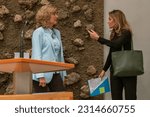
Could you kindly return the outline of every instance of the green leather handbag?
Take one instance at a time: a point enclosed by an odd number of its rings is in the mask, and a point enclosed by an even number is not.
[[[113,75],[116,76],[120,77],[129,76],[135,76],[140,75],[144,73],[143,62],[143,55],[141,50],[121,50],[123,51],[112,52],[112,61]]]

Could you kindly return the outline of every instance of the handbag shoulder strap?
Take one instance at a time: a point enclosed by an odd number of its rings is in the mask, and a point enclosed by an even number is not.
[[[133,39],[131,37],[131,50],[134,50],[133,45]]]
[[[134,50],[133,45],[133,39],[131,39],[131,50]],[[122,50],[123,52],[124,48],[122,45]]]

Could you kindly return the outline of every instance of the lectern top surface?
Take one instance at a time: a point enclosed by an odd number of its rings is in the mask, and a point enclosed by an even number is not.
[[[70,64],[61,62],[52,62],[40,60],[30,59],[20,58],[17,58],[13,59],[6,59],[0,60],[0,71],[2,72],[6,72],[10,73],[15,72],[27,72],[38,73],[42,72],[57,71],[65,70],[69,69],[74,68],[74,64]]]

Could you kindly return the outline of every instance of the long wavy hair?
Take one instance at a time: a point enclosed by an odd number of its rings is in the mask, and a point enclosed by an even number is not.
[[[111,33],[110,38],[111,40],[113,38],[115,34],[120,35],[121,35],[123,29],[129,30],[132,34],[132,31],[128,22],[126,19],[125,14],[120,10],[114,10],[109,12],[109,16],[116,22],[116,27],[114,28],[113,29]]]
[[[51,17],[51,15],[57,13],[57,8],[54,6],[50,4],[46,5],[45,5],[41,7],[38,11],[36,15],[36,21],[38,24],[39,25],[45,28],[48,28],[48,23]]]

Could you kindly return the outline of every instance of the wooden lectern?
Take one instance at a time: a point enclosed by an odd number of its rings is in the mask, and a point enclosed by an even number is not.
[[[11,95],[7,95],[11,97],[13,98],[11,99],[17,99],[17,97],[21,99],[25,99],[26,98],[21,98],[21,95],[19,94],[23,94],[23,97],[25,97],[27,96],[28,99],[33,99],[35,97],[39,97],[37,98],[40,99],[39,96],[36,96],[39,94],[32,94],[32,77],[32,73],[38,73],[45,72],[56,71],[60,71],[69,69],[74,68],[74,66],[73,64],[69,64],[61,62],[53,62],[45,61],[30,59],[20,58],[16,58],[18,59],[8,59],[0,60],[0,71],[2,72],[13,73],[14,92],[15,95],[10,96]],[[0,99],[10,99],[6,96],[0,96]],[[56,95],[60,94],[59,97],[61,94],[61,92],[57,92],[58,94]],[[72,95],[72,93],[70,92],[71,93],[67,92]],[[42,93],[44,94],[42,95],[48,95],[46,94]],[[47,99],[51,99],[53,98],[49,98]],[[26,95],[24,94],[28,94],[29,95]],[[64,92],[63,93],[65,96]],[[49,94],[51,94],[50,92]],[[31,96],[33,97],[30,97]]]

